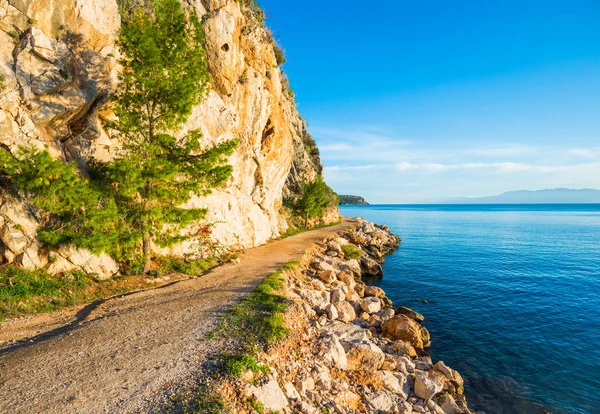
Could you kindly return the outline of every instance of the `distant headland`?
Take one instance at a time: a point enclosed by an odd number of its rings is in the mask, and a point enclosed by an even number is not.
[[[439,200],[440,203],[449,204],[551,204],[600,203],[600,190],[590,189],[574,189],[558,188],[556,189],[549,189],[533,191],[528,190],[514,191],[507,192],[496,196],[480,197],[463,197]]]
[[[362,197],[353,195],[340,195],[340,200],[339,204],[342,205],[366,205],[370,204]]]

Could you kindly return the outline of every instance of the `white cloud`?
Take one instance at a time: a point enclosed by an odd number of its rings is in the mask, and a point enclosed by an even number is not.
[[[570,149],[568,152],[573,155],[582,157],[587,158],[589,158],[600,159],[600,149],[596,149],[592,148],[593,149]]]

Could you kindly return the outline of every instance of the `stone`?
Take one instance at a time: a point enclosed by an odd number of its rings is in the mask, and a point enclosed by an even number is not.
[[[425,345],[424,340],[429,341],[429,333],[425,334],[423,329],[417,322],[405,315],[396,315],[385,323],[383,326],[383,333],[395,339],[403,340],[408,342],[415,348],[423,349],[424,345]]]
[[[345,370],[347,367],[347,360],[346,353],[337,336],[332,334],[327,334],[322,337],[320,341],[320,345],[322,348],[322,352],[321,354],[324,360],[330,363],[334,367],[338,369]]]
[[[415,349],[409,342],[401,340],[396,340],[393,344],[393,348],[397,353],[401,355],[405,355],[411,358],[416,358],[417,354]]]
[[[442,391],[443,385],[438,381],[434,379],[429,377],[426,372],[417,370],[415,373],[415,380],[414,391],[417,397],[422,399],[427,400],[433,397]]]
[[[328,256],[333,257],[337,257],[338,255],[338,253],[334,251],[330,250],[329,250],[324,253]]]
[[[323,270],[318,272],[317,271],[317,276],[325,283],[330,283],[336,280],[336,276],[334,271],[332,270]]]
[[[355,291],[360,298],[364,297],[365,286],[364,283],[357,283],[354,288]]]
[[[342,264],[338,266],[340,269],[351,273],[356,277],[360,278],[362,274],[362,271],[361,266],[358,260],[359,259],[350,259],[352,260],[347,260]]]
[[[395,315],[394,310],[387,308],[389,309],[382,309],[379,313],[378,311],[378,315],[381,319],[382,323],[386,323],[389,320]]]
[[[345,300],[346,298],[346,292],[341,288],[336,288],[331,291],[331,299],[330,299],[332,303],[337,303]]]
[[[334,271],[334,267],[330,264],[322,260],[318,260],[311,263],[311,267],[318,271]]]
[[[425,319],[423,315],[417,312],[416,312],[409,308],[403,306],[399,306],[394,309],[395,314],[398,315],[405,315],[411,318],[420,323],[422,323]]]
[[[338,312],[338,319],[344,322],[348,322],[353,321],[356,317],[356,313],[353,307],[347,301],[342,301],[334,304]]]
[[[406,399],[408,398],[411,388],[411,383],[408,375],[404,375],[390,371],[382,370],[378,371],[378,375],[384,387],[388,390],[400,396],[401,398]]]
[[[383,274],[383,271],[381,265],[375,261],[363,255],[360,259],[360,265],[363,273],[372,276],[379,276]]]
[[[329,303],[329,293],[324,291],[308,290],[301,289],[296,292],[303,298],[303,299],[307,301],[312,308],[320,309],[324,309]]]
[[[347,390],[339,393],[333,396],[335,402],[347,408],[353,412],[357,412],[361,404],[361,397],[357,394],[351,391]]]
[[[366,312],[370,314],[378,313],[381,309],[381,305],[380,300],[376,297],[366,297],[360,301],[360,307]]]
[[[368,340],[358,342],[347,342],[343,341],[342,344],[346,352],[346,356],[348,361],[347,370],[353,371],[357,370],[374,371],[379,369],[385,360],[384,352],[372,342]]]
[[[341,271],[337,276],[338,280],[344,282],[349,289],[350,290],[354,290],[354,287],[356,284],[353,274],[350,273],[346,271]]]
[[[369,395],[368,402],[372,410],[376,412],[390,412],[395,411],[397,405],[394,396],[388,392],[384,390],[376,391]]]
[[[317,364],[312,371],[312,376],[315,381],[315,385],[321,389],[328,390],[331,388],[331,377],[329,369],[326,366]]]
[[[325,312],[327,313],[327,317],[331,320],[336,320],[338,317],[338,312],[336,308],[333,304],[329,303],[329,304],[325,306]]]
[[[464,412],[458,405],[453,397],[447,393],[442,393],[435,398],[437,404],[442,410],[444,414],[461,414]]]
[[[460,373],[446,366],[443,361],[438,361],[433,367],[434,370],[439,372],[444,375],[447,379],[451,381],[456,390],[457,394],[462,394],[464,391],[464,381]]]
[[[301,398],[300,394],[298,392],[292,383],[288,381],[287,381],[283,383],[283,390],[286,395],[288,399],[296,400],[300,400]]]
[[[375,286],[366,286],[365,288],[364,295],[370,297],[374,297],[381,298],[386,296],[385,291],[379,287]]]
[[[347,323],[335,322],[326,328],[327,332],[337,337],[340,341],[351,342],[358,342],[363,341],[368,339],[367,335],[364,329],[356,325]]]
[[[337,253],[336,254],[342,253],[342,250],[340,244],[335,241],[330,241],[327,243],[327,247],[329,251],[333,251]]]
[[[273,378],[266,383],[259,387],[253,385],[249,385],[247,391],[247,395],[253,398],[264,406],[265,409],[270,410],[284,410],[288,405],[287,397]]]

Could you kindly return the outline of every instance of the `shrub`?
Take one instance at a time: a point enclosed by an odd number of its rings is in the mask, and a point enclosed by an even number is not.
[[[233,377],[239,377],[245,373],[248,369],[254,373],[260,372],[266,375],[268,372],[268,367],[264,365],[258,365],[257,361],[252,356],[245,354],[240,355],[231,355],[225,356],[224,367],[226,373]]]
[[[283,65],[286,61],[285,55],[283,49],[276,43],[274,43],[273,46],[277,64],[277,66],[279,66]]]
[[[357,259],[361,257],[363,252],[358,248],[353,245],[349,244],[346,244],[341,246],[342,251],[344,255],[344,258],[347,260]]]

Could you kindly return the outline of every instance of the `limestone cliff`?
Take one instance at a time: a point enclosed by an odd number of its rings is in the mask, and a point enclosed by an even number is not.
[[[245,248],[262,244],[287,228],[286,220],[280,213],[283,196],[294,196],[301,180],[312,180],[322,169],[318,152],[297,109],[283,73],[278,66],[272,35],[264,26],[259,11],[234,0],[185,0],[184,5],[188,11],[201,17],[206,36],[206,48],[212,88],[206,100],[195,108],[181,133],[194,129],[201,129],[207,146],[238,137],[240,144],[230,161],[235,171],[226,184],[207,197],[192,200],[193,205],[209,207],[208,221],[215,223],[213,237],[232,248]],[[14,152],[20,145],[47,147],[54,156],[77,161],[83,169],[90,158],[111,160],[119,144],[105,125],[113,116],[109,99],[117,84],[119,50],[115,45],[121,22],[117,0],[0,0],[0,81],[0,144]],[[109,257],[96,257],[84,252],[66,248],[54,253],[52,263],[48,264],[48,252],[42,251],[35,238],[36,212],[22,199],[3,190],[0,206],[0,252],[3,262],[16,262],[28,267],[49,266],[54,272],[76,266],[108,277],[118,270]],[[183,245],[175,249],[176,254],[184,252],[189,246]]]

